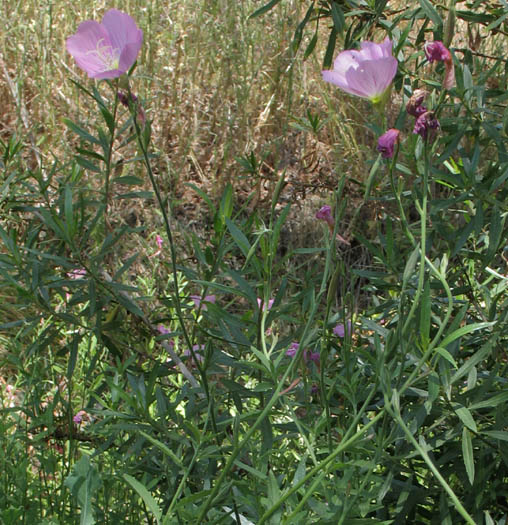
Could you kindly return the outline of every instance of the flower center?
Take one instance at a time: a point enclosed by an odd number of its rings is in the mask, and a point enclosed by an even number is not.
[[[118,48],[113,48],[110,44],[105,44],[105,40],[106,39],[102,38],[97,41],[96,49],[87,52],[87,55],[91,55],[95,56],[102,62],[103,66],[102,72],[107,71],[114,70],[119,68],[119,64],[120,52]]]

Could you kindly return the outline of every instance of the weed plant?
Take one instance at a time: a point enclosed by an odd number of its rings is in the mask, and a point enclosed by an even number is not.
[[[6,101],[0,145],[0,311],[2,315],[0,342],[0,523],[301,524],[505,524],[508,515],[507,320],[506,224],[508,178],[505,37],[508,6],[500,3],[415,1],[403,6],[385,0],[233,2],[127,2],[123,7],[144,31],[144,46],[127,74],[99,81],[87,79],[58,47],[82,19],[101,19],[105,6],[82,4],[72,11],[64,2],[1,4],[3,16],[1,97]],[[389,36],[398,65],[389,104],[381,111],[322,82],[319,67],[330,68],[339,49]],[[438,122],[424,137],[415,132],[409,104],[420,87],[428,92],[424,104]],[[428,64],[424,43],[442,41],[450,51],[456,84],[442,88],[449,63]],[[375,152],[376,139],[389,128],[397,128],[390,148]],[[321,211],[315,192],[329,204]]]

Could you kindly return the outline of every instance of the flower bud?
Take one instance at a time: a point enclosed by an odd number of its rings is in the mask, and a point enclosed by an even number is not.
[[[423,89],[415,89],[413,93],[408,102],[406,108],[407,113],[413,116],[418,117],[427,111],[427,108],[423,105],[423,102],[428,95],[427,91]]]

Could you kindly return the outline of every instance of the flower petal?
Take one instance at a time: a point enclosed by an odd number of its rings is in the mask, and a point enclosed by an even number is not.
[[[104,61],[97,52],[99,46],[108,46],[110,43],[108,34],[101,24],[95,21],[83,21],[75,34],[67,38],[66,43],[66,47],[68,51],[74,58],[78,66],[86,72],[91,78],[97,78],[96,76],[104,71]]]
[[[120,62],[119,69],[125,71],[133,64],[141,47],[143,39],[143,33],[138,27],[132,17],[127,14],[115,9],[111,9],[104,15],[102,23],[108,33],[113,48],[118,51],[120,58]]]

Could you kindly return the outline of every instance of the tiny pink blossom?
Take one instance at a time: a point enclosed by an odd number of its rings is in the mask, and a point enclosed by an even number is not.
[[[315,217],[316,219],[323,220],[330,226],[333,228],[335,224],[335,222],[331,212],[331,207],[328,205],[324,205],[316,212]]]
[[[432,139],[434,136],[436,131],[440,126],[439,122],[436,118],[433,112],[427,111],[418,117],[415,123],[413,131],[414,134],[419,134],[424,140],[428,137]]]
[[[346,331],[346,327],[344,324],[340,323],[334,327],[333,332],[337,337],[343,338],[345,335]],[[347,328],[348,335],[349,334],[351,334],[352,328],[352,324],[350,320],[346,322]]]
[[[444,62],[451,59],[451,53],[444,45],[441,41],[435,41],[431,42],[427,42],[424,46],[424,51],[427,58],[429,62],[439,61]]]
[[[268,311],[272,308],[274,301],[274,299],[269,299],[269,301],[265,304],[263,303],[263,299],[259,298],[257,298],[257,303],[259,308],[261,308],[262,305],[262,310],[264,311]]]
[[[160,251],[160,248],[161,250],[163,244],[163,240],[161,236],[160,235],[156,235],[156,243]]]
[[[299,348],[299,343],[297,342],[292,342],[290,346],[286,351],[285,355],[289,357],[294,357],[296,354]]]
[[[216,300],[216,296],[214,295],[209,295],[205,296],[202,300],[200,295],[191,295],[190,298],[194,303],[195,308],[198,310],[201,304],[201,308],[202,312],[207,310],[206,302],[210,303],[215,304]]]
[[[334,335],[339,336],[337,337],[343,338],[345,335],[345,328],[344,324],[340,323],[341,324],[336,325],[333,330]]]
[[[201,354],[203,353],[205,349],[205,345],[204,344],[200,345],[196,344],[197,345],[193,345],[192,349],[194,352],[198,361],[201,363],[204,361],[204,356]],[[183,355],[186,357],[192,357],[192,352],[188,349],[186,349]]]
[[[80,410],[73,418],[74,423],[78,424],[82,424],[81,423],[85,417],[85,416],[88,417],[86,411],[82,410]]]
[[[78,66],[87,73],[90,78],[105,79],[110,79],[118,77],[127,72],[134,63],[141,47],[143,39],[143,33],[137,26],[133,18],[127,14],[115,9],[111,9],[105,14],[101,23],[90,20],[85,21],[80,24],[75,34],[67,38],[66,44],[67,50],[74,58]]]
[[[87,272],[86,271],[86,270],[82,268],[80,269],[75,269],[67,273],[67,277],[73,280],[77,280],[80,279],[85,276]]]
[[[318,352],[314,352],[307,351],[304,355],[305,361],[311,361],[318,365],[320,361],[320,353]]]
[[[398,141],[400,131],[392,128],[387,131],[382,135],[378,139],[377,149],[381,154],[382,158],[392,158],[394,153],[394,149],[395,145]]]
[[[362,42],[360,50],[347,50],[340,53],[335,60],[333,69],[322,71],[323,79],[336,85],[347,93],[371,100],[374,104],[381,103],[390,87],[397,70],[398,62],[392,54],[392,43],[388,37],[380,44],[368,41]]]

